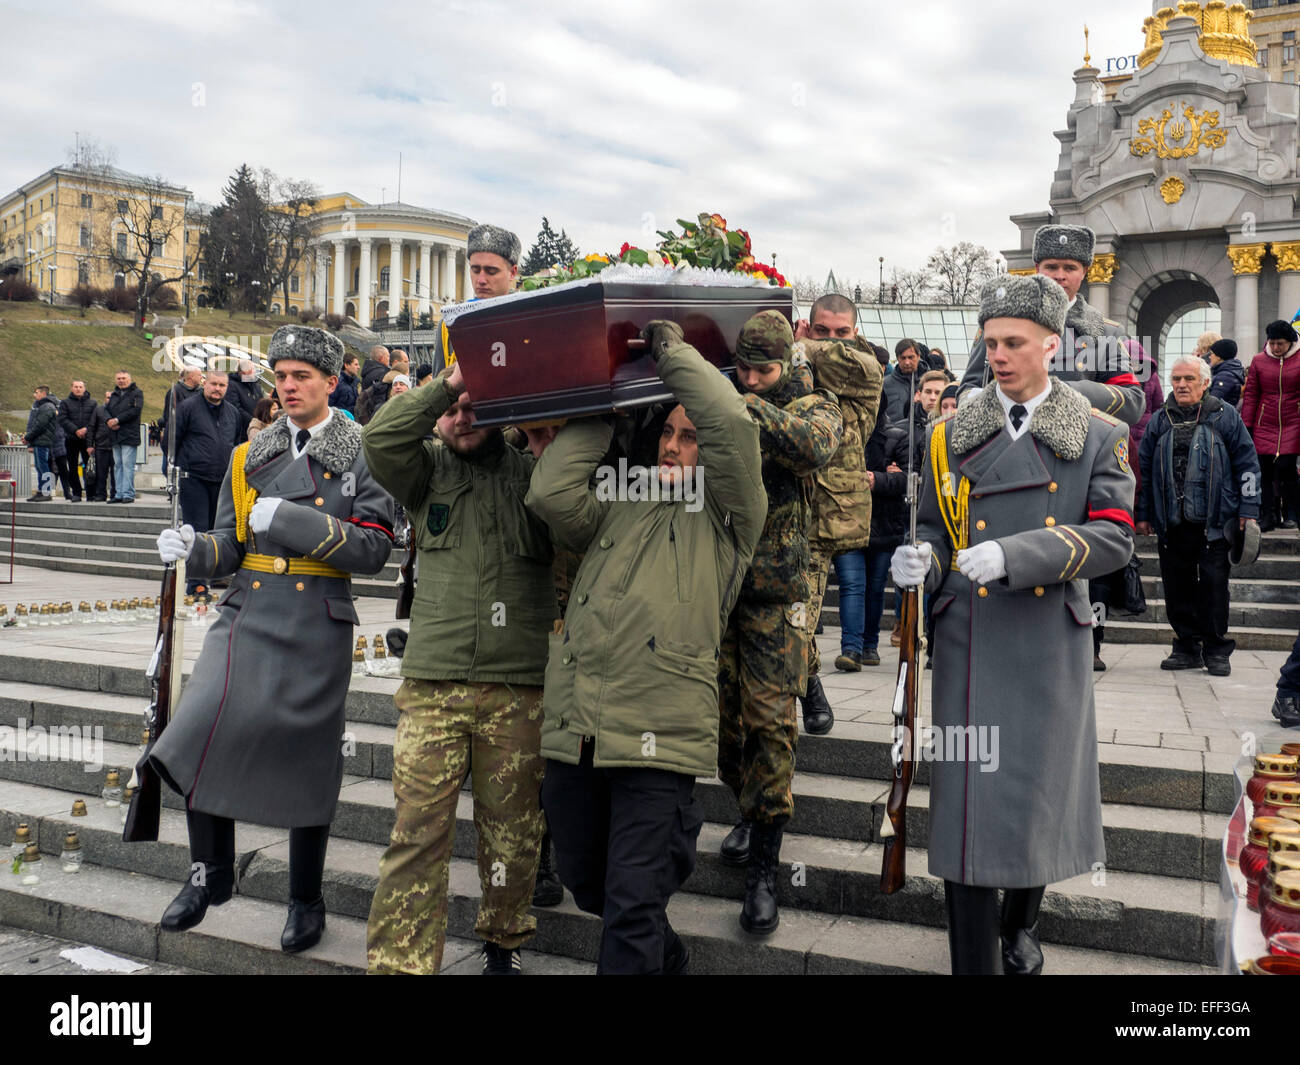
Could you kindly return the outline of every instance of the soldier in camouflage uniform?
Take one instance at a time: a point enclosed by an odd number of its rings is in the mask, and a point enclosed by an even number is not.
[[[872,349],[856,332],[856,306],[846,298],[833,293],[820,297],[811,307],[807,324],[801,322],[797,348],[808,358],[816,383],[836,395],[843,421],[843,440],[831,460],[814,474],[811,523],[809,530],[810,565],[809,575],[810,597],[806,631],[809,656],[807,688],[802,700],[805,731],[813,735],[825,735],[834,725],[834,715],[819,678],[821,660],[815,637],[833,559],[840,576],[840,611],[846,651],[836,659],[837,669],[860,670],[861,632],[856,630],[856,652],[847,643],[851,626],[846,626],[846,607],[853,610],[855,594],[859,618],[865,606],[865,562],[861,554],[869,541],[871,521],[871,491],[867,480],[865,443],[874,430],[884,375]],[[849,577],[861,574],[856,584]]]
[[[809,475],[829,461],[842,441],[842,418],[833,395],[815,389],[807,364],[793,365],[793,334],[789,322],[774,309],[754,316],[743,326],[736,350],[737,377],[750,413],[759,428],[768,511],[764,530],[723,638],[719,661],[720,715],[718,774],[738,798],[742,820],[724,842],[722,856],[732,864],[748,864],[747,891],[739,922],[746,931],[767,935],[778,923],[775,883],[782,831],[793,811],[791,788],[798,728],[794,699],[807,688],[807,660]]]
[[[436,383],[392,398],[365,429],[363,446],[375,478],[408,509],[419,552],[419,578],[411,614],[411,634],[402,663],[403,683],[394,700],[402,714],[395,738],[393,780],[397,819],[384,857],[368,923],[368,965],[372,972],[437,973],[445,940],[449,869],[460,788],[471,763],[481,897],[475,932],[484,939],[484,972],[519,972],[519,947],[537,927],[529,911],[543,829],[539,797],[545,765],[539,754],[547,638],[557,617],[549,532],[523,505],[535,459],[506,445],[499,430],[476,429],[458,365]],[[425,439],[436,423],[440,444]]]

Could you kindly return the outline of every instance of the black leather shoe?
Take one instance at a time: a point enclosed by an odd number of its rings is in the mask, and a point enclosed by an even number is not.
[[[834,724],[834,715],[823,689],[819,677],[809,677],[805,696],[802,699],[804,728],[809,735],[823,735],[830,732]]]
[[[307,902],[291,899],[289,906],[288,915],[281,939],[282,951],[286,953],[298,953],[319,944],[325,925],[325,905],[322,897],[318,897],[315,901]]]
[[[1293,728],[1300,727],[1300,696],[1278,693],[1272,706],[1272,715],[1281,723],[1284,728]]]
[[[725,838],[720,848],[720,857],[724,863],[735,866],[744,866],[748,864],[750,853],[752,823],[741,820]]]
[[[563,887],[553,864],[551,839],[548,832],[543,838],[539,863],[531,905],[542,908],[553,907],[563,901]]]
[[[1182,652],[1173,652],[1161,662],[1160,669],[1168,670],[1200,669],[1203,664],[1201,655]]]
[[[1094,654],[1093,672],[1106,672],[1107,666],[1098,654]]]
[[[874,648],[866,648],[863,652],[861,661],[863,665],[870,666],[879,666],[881,662],[878,650]]]
[[[1044,959],[1037,933],[1036,921],[1031,927],[1015,930],[1011,936],[1002,935],[1002,961],[1003,973],[1007,975],[1041,975]]]
[[[669,925],[665,930],[665,952],[662,971],[662,975],[684,975],[688,969],[690,957],[690,952],[685,943]]]
[[[203,920],[209,906],[220,906],[231,899],[233,891],[233,865],[212,865],[205,868],[204,884],[196,885],[193,881],[193,875],[165,910],[160,921],[161,928],[171,931],[184,931],[197,925]]]
[[[1230,661],[1228,656],[1206,655],[1204,660],[1208,673],[1213,676],[1229,676],[1231,673]]]
[[[398,627],[394,627],[387,630],[385,640],[389,654],[394,657],[403,658],[409,636],[408,632]]]
[[[746,932],[757,935],[769,935],[779,926],[779,913],[776,885],[783,825],[755,824],[752,829],[749,864],[747,868],[746,893],[739,919],[740,925]]]

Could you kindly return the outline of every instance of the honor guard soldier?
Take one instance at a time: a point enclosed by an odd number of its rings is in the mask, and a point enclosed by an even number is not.
[[[518,277],[518,264],[521,252],[521,243],[514,233],[501,227],[485,223],[474,227],[467,236],[466,255],[467,281],[473,289],[472,300],[487,299],[507,294],[512,291]],[[450,366],[456,357],[451,344],[448,326],[442,322],[437,333],[431,358],[435,370]]]
[[[1087,226],[1052,224],[1041,227],[1034,235],[1033,254],[1037,274],[1053,279],[1066,293],[1068,307],[1060,351],[1049,369],[1052,376],[1066,382],[1086,397],[1092,406],[1133,426],[1142,418],[1146,405],[1143,387],[1133,372],[1128,351],[1122,344],[1123,332],[1119,324],[1103,317],[1078,294],[1094,256],[1095,233]],[[988,367],[985,342],[981,334],[975,341],[961,388],[982,387],[995,383]]]
[[[382,859],[366,937],[371,972],[433,974],[440,969],[445,941],[449,877],[458,798],[468,770],[471,775],[481,895],[475,932],[484,939],[483,972],[508,976],[521,971],[520,945],[535,933],[536,919],[529,913],[543,832],[540,798],[544,764],[541,757],[542,687],[547,658],[547,640],[557,617],[550,533],[523,505],[534,465],[533,456],[506,445],[501,430],[477,428],[458,363],[432,386],[414,389],[388,400],[364,431],[365,453],[377,480],[391,491],[410,516],[418,553],[419,574],[396,703],[401,713],[394,746],[393,784],[397,819]]]
[[[743,325],[736,347],[736,377],[751,416],[758,425],[768,508],[765,527],[723,638],[719,663],[720,711],[718,774],[738,798],[741,820],[722,843],[721,855],[728,864],[747,865],[746,894],[739,921],[748,933],[769,934],[779,922],[775,883],[783,829],[793,812],[792,782],[798,732],[795,699],[806,692],[810,562],[808,542],[810,475],[830,461],[842,441],[843,425],[840,409],[831,393],[815,390],[808,365],[793,365],[793,331],[781,313],[771,309],[755,315]]]
[[[287,326],[272,335],[267,356],[286,413],[233,453],[222,485],[212,531],[196,535],[189,525],[163,531],[157,542],[164,562],[185,558],[190,575],[206,578],[232,576],[174,717],[155,745],[150,762],[165,782],[185,798],[194,874],[162,916],[162,928],[182,931],[200,923],[208,907],[229,901],[234,883],[234,822],[238,820],[290,829],[290,906],[281,944],[286,953],[305,950],[319,941],[326,921],[321,886],[325,854],[343,772],[343,739],[354,627],[358,623],[349,575],[378,573],[391,556],[393,502],[371,476],[362,452],[360,427],[327,405],[343,361],[342,342],[323,329]]]
[[[1129,466],[1127,425],[1094,410],[1079,392],[1047,374],[1065,326],[1067,300],[1062,287],[1044,277],[1002,276],[988,283],[981,292],[980,321],[995,382],[933,428],[918,517],[918,543],[897,548],[891,564],[895,583],[902,588],[923,584],[930,595],[935,628],[933,723],[935,735],[962,734],[966,742],[947,745],[931,766],[929,870],[945,881],[952,972],[1037,974],[1043,965],[1035,924],[1045,885],[1084,873],[1104,859],[1092,677],[1092,616],[1085,582],[1122,566],[1132,551],[1134,477]]]

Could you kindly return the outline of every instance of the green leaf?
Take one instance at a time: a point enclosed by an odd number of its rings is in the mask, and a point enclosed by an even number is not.
[[[647,252],[639,248],[631,248],[625,256],[623,261],[636,265],[647,265],[649,262],[649,256]]]

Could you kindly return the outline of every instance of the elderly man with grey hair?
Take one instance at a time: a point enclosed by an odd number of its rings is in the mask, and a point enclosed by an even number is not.
[[[1156,535],[1167,616],[1175,634],[1172,652],[1160,665],[1167,670],[1207,668],[1213,676],[1228,676],[1235,642],[1228,638],[1228,578],[1231,546],[1246,536],[1257,540],[1260,505],[1260,468],[1251,438],[1235,408],[1207,393],[1211,378],[1209,365],[1194,354],[1177,358],[1171,369],[1171,395],[1149,421],[1139,449],[1140,489],[1135,512],[1137,532]]]

